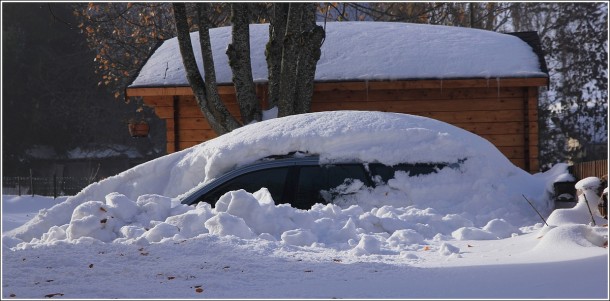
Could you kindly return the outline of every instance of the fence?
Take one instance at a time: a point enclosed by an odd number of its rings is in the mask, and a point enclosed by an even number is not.
[[[74,195],[93,182],[93,179],[84,177],[61,177],[54,176],[50,177],[3,177],[2,182],[3,194],[26,195],[35,195],[51,196],[55,197],[63,195]]]
[[[583,179],[587,177],[592,177],[592,176],[600,178],[607,178],[608,172],[608,159],[600,160],[586,162],[576,163],[570,167],[570,171],[578,180]]]

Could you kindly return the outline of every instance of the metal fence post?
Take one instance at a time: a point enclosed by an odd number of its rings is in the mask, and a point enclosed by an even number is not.
[[[34,192],[33,179],[33,174],[32,169],[28,170],[30,171],[30,188],[32,197],[34,196]]]
[[[55,173],[53,175],[53,194],[54,200],[57,196],[57,177]]]

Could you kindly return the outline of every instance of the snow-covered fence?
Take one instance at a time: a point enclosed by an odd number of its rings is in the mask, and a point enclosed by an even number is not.
[[[26,177],[12,177],[6,176],[2,178],[2,194],[25,195],[34,195],[51,196],[55,197],[63,195],[74,195],[92,182],[92,178],[82,177],[59,177],[55,176],[47,177],[36,177],[32,176]]]

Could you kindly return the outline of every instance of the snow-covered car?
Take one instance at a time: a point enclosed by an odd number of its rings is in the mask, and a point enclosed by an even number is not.
[[[434,119],[406,114],[358,111],[335,111],[304,114],[268,120],[243,127],[186,151],[182,160],[190,169],[172,174],[174,183],[193,185],[177,198],[184,204],[194,204],[203,201],[213,204],[228,191],[243,189],[252,193],[265,186],[276,204],[289,203],[298,208],[308,209],[314,204],[331,202],[340,206],[358,205],[366,209],[387,205],[396,207],[421,206],[438,210],[450,203],[453,210],[461,213],[475,203],[483,216],[492,216],[505,209],[504,217],[537,215],[523,199],[523,194],[538,203],[540,210],[549,212],[554,207],[545,188],[546,183],[512,164],[493,144],[479,136],[457,127]],[[329,198],[310,195],[307,201],[295,201],[295,193],[298,189],[298,168],[276,169],[276,164],[328,166],[347,163],[360,164],[365,170],[365,175],[355,176],[345,175],[333,182],[333,186],[323,185],[316,192],[342,188],[349,193],[336,193]],[[383,181],[376,181],[374,172],[365,169],[370,166],[392,167],[392,174],[383,173]],[[278,177],[263,174],[281,170],[286,174],[279,177],[286,180],[284,184],[261,181]],[[394,168],[403,166],[428,166],[428,172],[420,173],[405,167],[393,174]],[[256,185],[235,182],[253,172],[257,181]],[[359,185],[338,186],[354,182]],[[282,159],[277,157],[296,154]],[[308,176],[309,181],[317,176]]]
[[[348,241],[359,240],[358,233],[380,233],[403,235],[405,230],[423,239],[432,239],[438,235],[452,236],[458,239],[491,239],[508,236],[521,231],[517,228],[541,222],[538,212],[546,217],[554,208],[552,200],[553,183],[567,173],[567,164],[559,165],[546,172],[533,175],[515,166],[490,142],[461,128],[430,118],[396,113],[357,111],[334,111],[303,114],[271,119],[247,125],[228,133],[195,146],[145,163],[91,185],[76,195],[40,214],[24,225],[9,232],[11,246],[23,241],[75,240],[93,238],[103,241],[139,241],[157,242],[169,237],[191,238],[206,232],[224,236],[228,233],[244,238],[260,236],[288,242],[297,234],[299,246],[318,242],[343,245]],[[327,166],[356,166],[355,170],[365,171],[366,176],[354,176],[351,172],[319,187],[299,201],[285,197],[283,190],[289,189],[295,197],[297,176],[286,177],[287,183],[277,189],[267,182],[248,188],[250,180],[235,185],[227,179],[238,179],[236,175],[275,164],[295,164],[287,173],[311,167],[318,173]],[[328,234],[329,227],[343,229]],[[301,179],[321,180],[315,175]],[[258,180],[272,177],[257,175]],[[406,236],[398,240],[410,240]]]

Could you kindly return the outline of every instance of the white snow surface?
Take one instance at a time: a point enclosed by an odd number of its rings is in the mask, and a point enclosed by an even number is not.
[[[60,200],[47,208],[19,209],[18,204],[31,204],[27,197],[3,196],[2,219],[24,211],[40,210],[32,219],[19,226],[2,222],[2,297],[31,298],[55,297],[72,298],[603,298],[608,298],[607,221],[596,215],[596,225],[582,215],[582,207],[552,211],[549,188],[555,179],[566,178],[567,164],[559,164],[547,172],[531,175],[512,165],[492,144],[474,134],[432,119],[396,113],[342,111],[304,114],[254,123],[194,147],[150,161],[89,186],[75,196]],[[193,207],[180,204],[180,196],[231,169],[264,157],[296,150],[319,154],[323,161],[354,160],[392,164],[400,162],[454,162],[465,158],[459,169],[445,168],[434,174],[413,177],[401,172],[386,185],[358,190],[356,194],[327,205],[318,204],[309,210],[296,209],[286,204],[276,205],[266,188],[255,192],[233,191],[221,197],[214,208],[205,202]],[[595,178],[578,182],[579,204],[585,196],[594,200]],[[546,217],[550,226],[546,226],[524,197]],[[552,217],[558,212],[565,212],[562,219]]]
[[[537,56],[528,44],[515,36],[483,30],[446,26],[388,22],[329,22],[320,26],[326,26],[326,37],[321,49],[322,53],[317,65],[315,77],[315,81],[428,79],[482,78],[491,79],[511,77],[548,77],[541,69]],[[183,86],[188,85],[176,37],[164,42],[153,54],[146,63],[130,87]],[[231,41],[231,27],[221,27],[210,29],[210,36],[217,80],[218,84],[230,84],[233,80],[226,53],[227,46]],[[268,24],[250,24],[250,38],[253,78],[255,82],[267,82],[268,76],[264,52],[268,37]],[[198,40],[198,32],[193,32],[191,36],[195,57],[200,58],[201,49]],[[200,72],[204,74],[202,64],[198,61]]]

